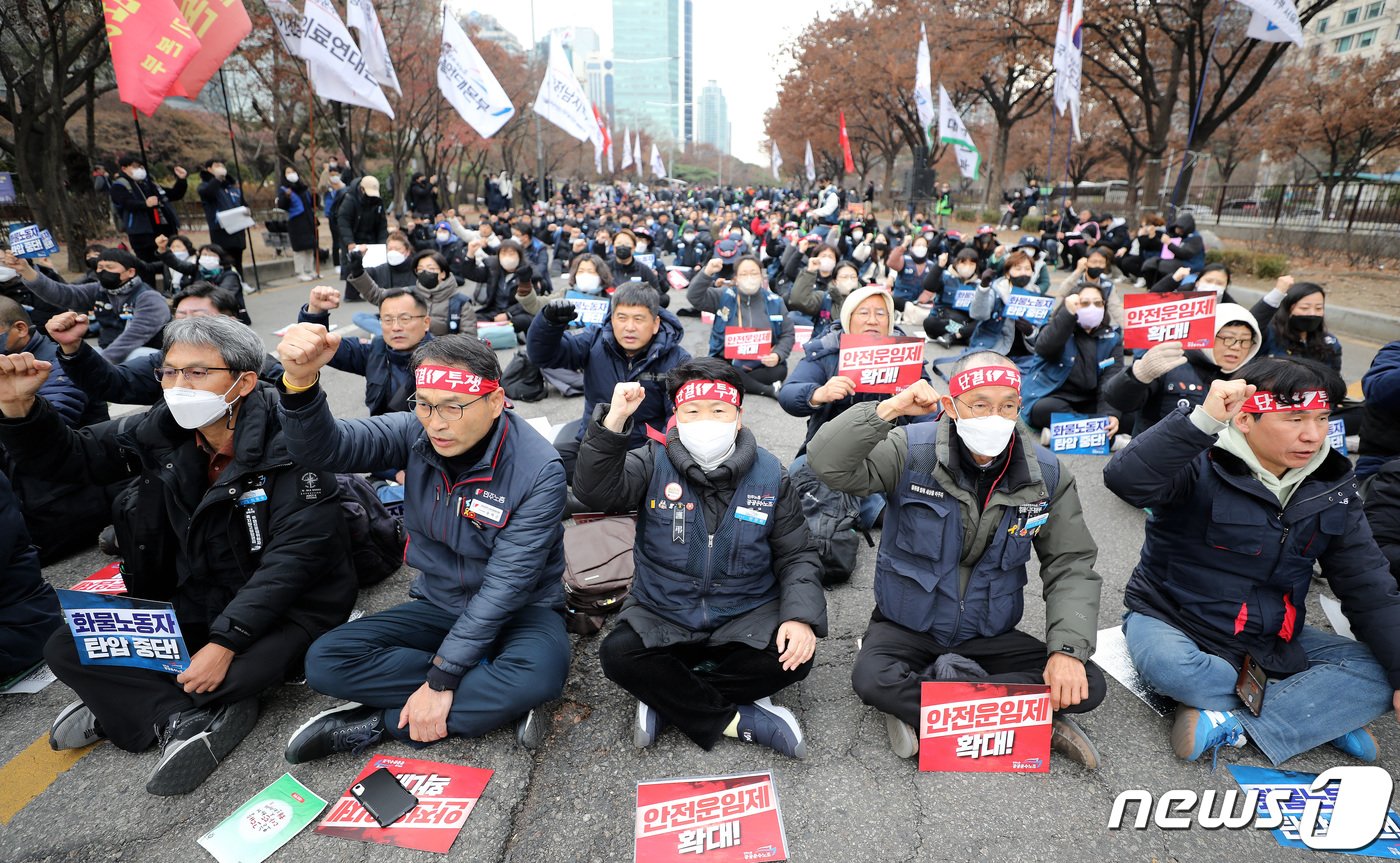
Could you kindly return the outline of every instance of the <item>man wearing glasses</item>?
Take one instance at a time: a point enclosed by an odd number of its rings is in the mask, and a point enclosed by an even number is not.
[[[140,752],[159,742],[162,752],[147,785],[148,793],[164,796],[188,793],[198,787],[257,722],[259,693],[294,676],[311,641],[347,617],[357,592],[335,477],[288,457],[278,429],[276,389],[256,378],[265,352],[261,339],[247,326],[219,315],[174,321],[165,328],[162,366],[156,369],[164,400],[143,415],[72,431],[37,392],[54,367],[25,353],[0,358],[0,444],[33,469],[64,480],[103,484],[135,477],[114,507],[116,533],[124,552],[123,575],[130,596],[173,603],[192,660],[179,675],[130,667],[82,664],[70,630],[61,627],[48,641],[44,656],[55,673],[80,698],[61,711],[50,729],[50,745],[57,750],[79,748],[105,738],[127,752]]]
[[[1102,579],[1093,569],[1098,550],[1086,527],[1073,476],[1019,424],[1021,376],[1013,362],[999,354],[984,351],[967,355],[954,366],[947,396],[939,396],[925,380],[879,402],[858,404],[821,428],[808,447],[811,468],[831,487],[857,495],[883,492],[889,501],[875,570],[875,607],[852,673],[853,687],[862,700],[885,713],[892,748],[901,758],[915,755],[922,682],[932,680],[1048,684],[1054,711],[1052,749],[1089,768],[1098,767],[1098,753],[1086,734],[1067,714],[1088,712],[1101,702],[1106,691],[1102,672],[1087,662],[1094,649]],[[1045,642],[1015,628],[1022,615],[1026,568],[1033,549],[1039,557],[1047,624]],[[942,419],[897,427],[899,418],[927,416],[941,409]]]
[[[365,402],[371,416],[411,409],[408,401],[414,391],[410,361],[414,348],[431,339],[428,304],[413,290],[393,289],[381,293],[378,317],[383,332],[366,344],[356,339],[340,340],[338,349],[328,363],[332,368],[365,377]],[[341,305],[341,291],[332,287],[318,286],[311,289],[309,299],[298,316],[298,322],[329,327],[329,312]]]
[[[296,324],[286,333],[278,350],[284,362],[282,421],[290,455],[328,470],[366,472],[406,465],[404,524],[408,539],[405,562],[420,572],[406,603],[340,626],[314,644],[305,662],[309,687],[348,702],[316,715],[294,733],[284,753],[290,763],[302,763],[340,752],[357,752],[387,737],[426,745],[452,735],[474,737],[516,720],[517,739],[525,746],[536,745],[540,731],[532,709],[561,693],[571,652],[562,614],[564,472],[555,448],[506,407],[498,363],[491,346],[471,336],[451,335],[423,343],[414,351],[412,411],[337,422],[318,383],[319,372],[342,348],[341,336],[315,324]]]

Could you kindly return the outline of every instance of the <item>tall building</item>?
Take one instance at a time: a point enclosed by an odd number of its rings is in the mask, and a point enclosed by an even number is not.
[[[600,37],[593,28],[580,26],[552,28],[535,45],[536,57],[547,61],[550,40],[554,39],[560,43],[572,67],[575,77],[585,81],[588,75],[587,62],[589,55],[597,53],[601,46]]]
[[[715,80],[710,80],[702,89],[699,101],[699,124],[696,136],[696,143],[710,146],[727,155],[730,151],[730,126],[727,109],[727,101],[722,90]]]
[[[694,100],[691,59],[692,0],[613,0],[613,46],[614,124],[644,129],[651,135],[682,145],[694,141]]]
[[[585,62],[586,80],[590,102],[600,110],[608,119],[609,128],[617,126],[614,98],[614,65],[612,57],[595,51],[587,57]]]
[[[1372,59],[1383,52],[1400,49],[1400,0],[1352,0],[1352,2],[1333,5],[1325,13],[1314,18],[1307,34],[1308,50],[1311,54],[1348,60],[1358,56]]]

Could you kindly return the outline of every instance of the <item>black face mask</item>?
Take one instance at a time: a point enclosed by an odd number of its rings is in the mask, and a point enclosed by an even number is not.
[[[1031,282],[1031,276],[1027,275],[1010,276],[1009,279],[1012,285],[1018,288],[1024,288]]]
[[[95,270],[97,265],[100,261],[100,258],[95,257],[86,259],[85,264],[90,269]]]
[[[624,261],[629,259],[633,256],[632,247],[624,245],[617,245],[615,248],[615,254],[618,259]]]
[[[1320,315],[1292,315],[1289,319],[1289,323],[1291,327],[1301,332],[1310,333],[1321,331],[1324,318]]]
[[[109,292],[119,290],[123,283],[122,274],[108,271],[97,271],[96,276],[97,280],[105,290]]]
[[[1100,267],[1091,267],[1086,267],[1086,275],[1092,279],[1098,279],[1103,275],[1104,269]]]
[[[440,282],[439,274],[431,271],[421,271],[416,274],[416,280],[419,285],[426,289],[436,288]]]

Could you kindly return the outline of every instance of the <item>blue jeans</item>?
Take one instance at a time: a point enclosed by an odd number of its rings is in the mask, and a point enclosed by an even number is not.
[[[886,500],[883,494],[877,492],[864,497],[856,497],[859,507],[858,521],[860,528],[867,531],[873,528],[876,520],[886,506]],[[807,457],[805,453],[793,460],[787,469],[789,473],[795,471],[798,467],[807,463]]]
[[[1186,705],[1202,709],[1235,712],[1247,734],[1275,766],[1296,755],[1362,727],[1391,709],[1394,691],[1385,672],[1366,645],[1304,625],[1296,637],[1308,658],[1308,668],[1281,680],[1271,680],[1267,685],[1261,717],[1254,717],[1234,693],[1238,670],[1229,661],[1201,650],[1186,633],[1156,618],[1130,611],[1124,615],[1124,628],[1129,654],[1143,680],[1158,691]]]
[[[366,312],[357,312],[352,317],[353,323],[358,327],[373,336],[382,336],[383,332],[381,323],[378,318],[377,314]]]
[[[409,741],[409,728],[398,729],[401,707],[424,682],[436,651],[460,616],[424,600],[415,600],[337,627],[316,640],[306,654],[305,667],[307,683],[312,689],[336,698],[382,708],[387,732],[399,740]],[[488,656],[466,673],[458,687],[447,722],[448,734],[469,737],[481,736],[526,714],[531,709],[560,695],[570,662],[570,644],[561,613],[551,609],[526,605],[504,625]]]

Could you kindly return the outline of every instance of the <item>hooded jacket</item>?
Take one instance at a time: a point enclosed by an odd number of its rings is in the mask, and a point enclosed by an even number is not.
[[[97,281],[72,284],[56,282],[37,269],[34,280],[25,280],[24,285],[41,299],[60,307],[86,313],[95,307],[107,304],[113,312],[115,337],[101,348],[103,355],[113,363],[123,362],[137,347],[160,347],[163,327],[171,318],[171,310],[163,297],[137,276],[127,282],[117,291],[108,292]]]

